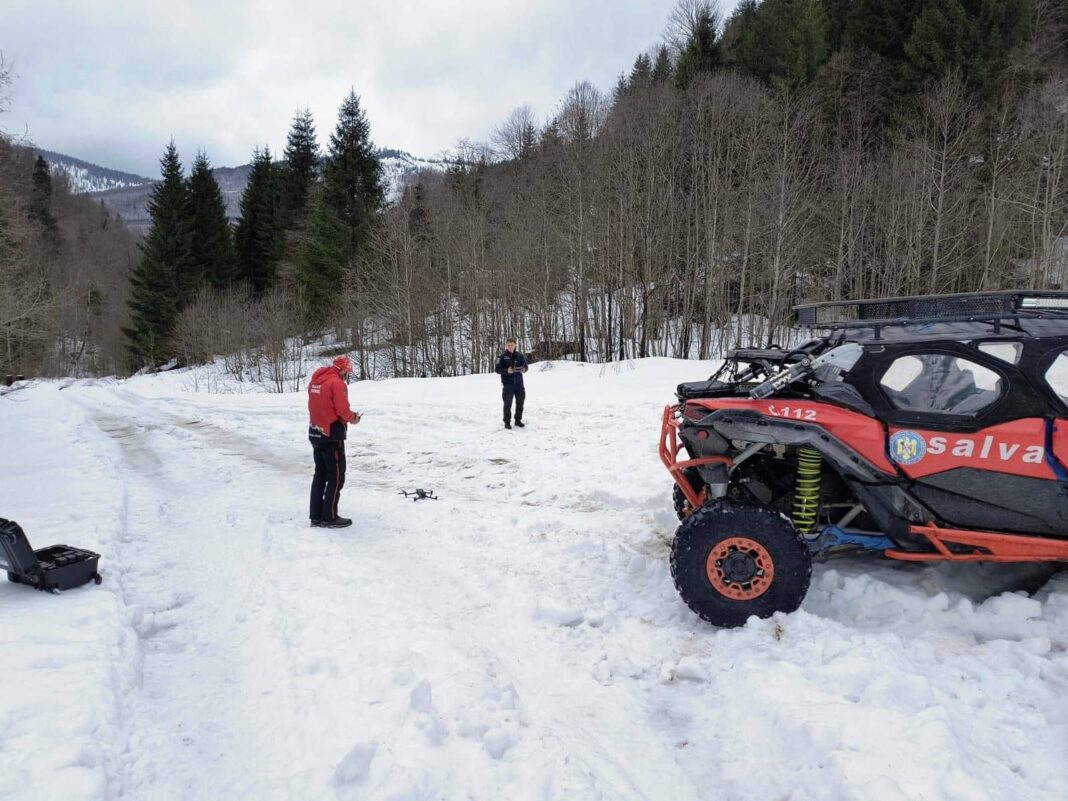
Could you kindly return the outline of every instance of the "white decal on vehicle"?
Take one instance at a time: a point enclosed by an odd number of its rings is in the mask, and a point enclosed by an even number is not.
[[[768,411],[770,415],[782,417],[788,417],[801,420],[812,421],[817,420],[817,412],[814,410],[789,407],[779,407],[769,404]]]
[[[950,455],[962,458],[976,458],[984,460],[994,459],[1007,462],[1012,460],[1019,455],[1024,463],[1041,464],[1044,459],[1044,447],[1037,445],[1024,446],[1018,443],[1000,441],[993,435],[985,435],[978,443],[974,438],[960,437],[954,439],[951,446],[949,438],[942,436],[932,436],[927,443],[927,452],[932,455],[942,455],[950,448]]]

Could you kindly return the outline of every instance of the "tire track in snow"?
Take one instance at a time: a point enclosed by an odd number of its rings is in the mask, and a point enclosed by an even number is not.
[[[141,685],[122,699],[122,718],[127,728],[126,748],[111,768],[118,797],[152,799],[233,797],[288,798],[280,788],[277,796],[263,793],[286,762],[288,719],[293,707],[286,699],[285,678],[262,668],[280,664],[274,603],[262,589],[271,572],[262,547],[268,524],[260,512],[231,514],[228,483],[210,491],[212,474],[236,458],[247,462],[249,454],[229,454],[200,445],[191,462],[174,413],[141,402],[136,408],[114,392],[91,398],[84,393],[76,399],[97,426],[117,444],[125,470],[126,507],[122,555],[122,590],[141,648]],[[282,472],[282,464],[273,464],[272,477]],[[264,731],[278,731],[280,736],[264,738]]]

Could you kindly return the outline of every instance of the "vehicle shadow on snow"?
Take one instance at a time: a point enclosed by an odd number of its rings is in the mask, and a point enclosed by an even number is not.
[[[965,564],[896,562],[876,554],[855,553],[816,561],[808,594],[801,607],[804,611],[851,626],[891,625],[906,619],[912,622],[927,620],[937,629],[956,620],[959,625],[976,614],[1002,614],[1000,598],[1004,597],[1013,604],[1028,607],[1026,617],[1042,614],[1042,597],[1034,598],[1047,589],[1058,592],[1058,577],[1065,575],[1067,566],[1054,563],[975,563]]]
[[[1022,563],[915,563],[891,560],[878,554],[857,552],[814,561],[814,579],[824,570],[835,570],[845,576],[865,575],[877,580],[904,587],[922,588],[933,593],[942,592],[955,593],[978,603],[1004,593],[1023,592],[1031,596],[1041,591],[1054,575],[1068,569],[1068,565],[1048,562]]]

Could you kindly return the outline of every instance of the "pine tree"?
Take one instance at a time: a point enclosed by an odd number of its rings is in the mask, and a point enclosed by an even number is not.
[[[340,298],[346,263],[347,233],[342,222],[336,215],[332,206],[324,201],[322,190],[313,193],[309,218],[308,236],[304,240],[299,260],[297,276],[306,321],[312,328],[326,323]]]
[[[130,279],[132,292],[130,299],[131,325],[124,329],[132,356],[139,365],[159,364],[172,356],[171,339],[175,322],[182,305],[184,290],[189,284],[194,268],[188,192],[173,139],[161,160],[162,180],[154,187],[149,206],[151,229],[142,247],[142,258]]]
[[[869,51],[886,59],[891,62],[900,63],[905,60],[905,46],[911,34],[914,22],[927,0],[844,0],[849,3],[844,28],[840,34],[833,34],[832,38],[840,35],[844,47],[860,51]],[[839,18],[843,10],[831,7],[832,19]]]
[[[648,86],[652,81],[653,68],[652,61],[647,53],[642,53],[636,58],[627,83],[627,88],[632,89]]]
[[[563,146],[563,137],[560,131],[559,121],[555,118],[550,120],[540,134],[538,144],[540,150],[543,155],[548,155],[558,152]]]
[[[320,155],[313,118],[309,109],[305,108],[295,115],[287,139],[284,155],[285,162],[281,172],[280,191],[280,224],[287,229],[294,227],[304,214],[309,192],[317,174],[320,160]]]
[[[30,216],[42,226],[46,238],[54,238],[58,236],[57,221],[51,209],[52,199],[52,187],[49,163],[39,154],[33,167],[32,178],[33,187],[30,206]]]
[[[954,70],[963,73],[968,48],[973,38],[972,23],[959,0],[931,0],[916,20],[905,47],[906,61],[904,73],[910,89],[916,90]]]
[[[1030,0],[929,0],[916,20],[905,46],[906,62],[901,70],[906,89],[915,91],[953,71],[959,72],[970,90],[985,99],[996,95],[1003,81],[1006,67],[1015,48],[1024,43],[1032,14]]]
[[[227,217],[225,204],[207,156],[203,153],[197,153],[188,182],[191,210],[192,246],[196,272],[186,290],[186,298],[191,300],[202,285],[206,284],[218,291],[224,290],[233,284],[237,276],[236,259],[231,228]]]
[[[858,3],[854,0],[820,0],[820,4],[826,16],[828,22],[827,37],[829,52],[834,53],[846,46],[846,31],[852,24],[852,18],[857,8]]]
[[[788,31],[786,37],[786,46],[782,61],[782,80],[790,84],[808,83],[815,78],[818,68],[825,63],[829,55],[829,25],[820,0],[788,0]]]
[[[668,82],[673,77],[673,68],[668,48],[663,44],[658,50],[652,70],[651,79],[654,84],[660,84]]]
[[[537,133],[534,122],[531,121],[523,126],[521,136],[521,158],[525,158],[529,156],[534,152],[537,142]]]
[[[966,72],[966,79],[975,92],[985,98],[993,98],[1003,84],[1010,58],[1017,47],[1023,45],[1028,36],[1032,13],[1031,0],[982,0],[976,18],[973,43],[969,50]],[[1068,36],[1061,35],[1067,43]]]
[[[676,85],[681,89],[687,89],[699,75],[711,73],[720,63],[720,49],[717,37],[717,18],[710,5],[700,5],[696,9],[688,39],[679,57],[675,72]]]
[[[726,24],[723,35],[724,61],[730,66],[734,67],[747,74],[766,80],[767,76],[765,57],[765,43],[761,40],[760,21],[760,11],[756,0],[741,0]]]
[[[282,232],[278,224],[279,206],[277,168],[272,159],[269,148],[265,147],[263,151],[254,151],[251,172],[240,202],[240,217],[234,234],[237,254],[238,277],[245,280],[254,296],[260,296],[274,285],[277,264],[283,243]]]
[[[828,39],[830,34],[822,0],[767,0],[759,4],[752,0],[743,0],[732,16],[724,33],[725,60],[730,64],[771,85],[795,85],[807,83],[815,78],[818,69],[829,57]]]
[[[369,122],[354,91],[350,91],[340,107],[337,127],[331,136],[327,162],[324,172],[324,201],[344,228],[346,244],[343,254],[347,265],[353,265],[367,245],[374,220],[384,201],[381,165],[375,153],[370,137]]]

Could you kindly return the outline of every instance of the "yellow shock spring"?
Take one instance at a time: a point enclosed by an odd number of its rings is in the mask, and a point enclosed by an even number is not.
[[[793,507],[793,521],[800,534],[807,535],[816,524],[819,509],[822,456],[817,450],[807,446],[801,446],[797,453],[798,462]]]

